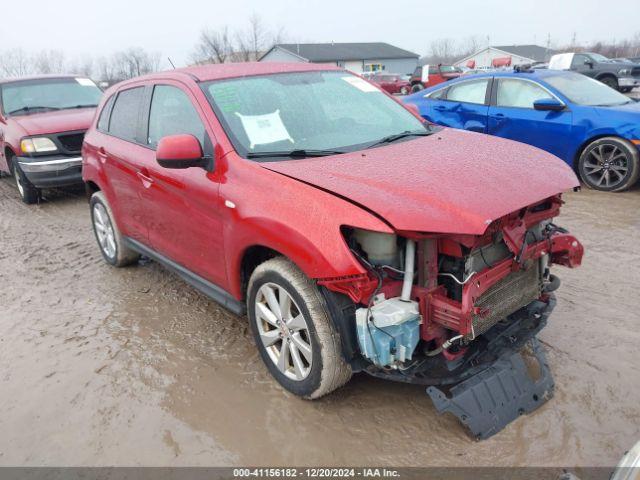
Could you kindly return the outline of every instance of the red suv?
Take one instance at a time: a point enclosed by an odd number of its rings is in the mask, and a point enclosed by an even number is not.
[[[41,189],[82,184],[80,153],[84,135],[92,120],[97,105],[103,93],[89,78],[69,76],[41,76],[37,77],[0,81],[0,174],[9,173],[14,176],[20,196],[25,203],[31,204],[39,201]]]
[[[108,91],[83,146],[83,169],[95,234],[105,261],[119,267],[135,262],[141,254],[159,262],[238,315],[247,313],[256,344],[268,369],[284,388],[305,398],[317,398],[341,386],[357,371],[388,379],[425,385],[439,410],[455,412],[479,437],[489,436],[521,413],[531,411],[551,396],[553,382],[534,336],[544,325],[555,304],[553,292],[560,282],[550,271],[551,264],[578,266],[583,249],[576,239],[551,221],[559,213],[561,192],[579,186],[575,175],[564,162],[538,149],[499,138],[427,125],[387,94],[361,78],[332,66],[308,64],[247,63],[195,67],[142,77],[119,84]],[[542,368],[538,379],[530,379],[518,350],[530,341]],[[497,388],[495,381],[512,382],[494,395],[501,402],[490,408],[486,394],[474,395],[475,388]],[[453,386],[449,398],[437,386]]]
[[[449,80],[455,79],[462,75],[462,70],[457,67],[449,65],[431,65],[417,66],[410,78],[411,91],[414,93],[423,89],[431,87]]]

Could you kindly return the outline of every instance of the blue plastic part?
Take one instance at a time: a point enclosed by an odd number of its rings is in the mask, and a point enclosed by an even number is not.
[[[404,349],[404,360],[410,360],[418,343],[420,334],[420,317],[416,315],[415,319],[406,321],[399,325],[393,325],[380,328],[375,326],[373,322],[361,322],[357,323],[358,338],[361,351],[365,357],[369,358],[373,363],[379,366],[388,366],[401,359],[402,346]]]

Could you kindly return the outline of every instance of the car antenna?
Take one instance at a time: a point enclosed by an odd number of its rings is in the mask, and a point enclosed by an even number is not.
[[[174,70],[176,69],[176,68],[170,57],[167,57],[168,60]]]

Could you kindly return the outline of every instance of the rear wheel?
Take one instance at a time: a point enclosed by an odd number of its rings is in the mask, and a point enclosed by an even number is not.
[[[12,169],[14,178],[20,197],[25,204],[35,204],[41,199],[41,191],[32,184],[26,177],[13,157],[11,160]]]
[[[619,89],[618,82],[617,78],[611,75],[607,75],[599,79],[600,81],[601,82],[613,89],[617,90]]]
[[[135,262],[139,259],[140,255],[129,248],[124,244],[122,236],[114,220],[113,214],[104,194],[100,190],[92,195],[90,202],[92,223],[95,236],[104,259],[110,264],[117,267],[122,267]]]
[[[579,159],[578,169],[581,178],[588,187],[599,190],[616,192],[628,189],[637,181],[640,173],[640,163],[638,150],[630,143],[623,139],[616,137],[604,137],[593,142],[585,148]]]
[[[333,325],[328,308],[316,284],[287,259],[279,257],[267,261],[257,267],[248,283],[247,304],[250,325],[260,354],[269,371],[284,388],[294,394],[309,399],[316,399],[340,387],[350,379],[352,371],[342,354],[340,338]]]
[[[405,86],[403,86],[402,88],[401,86],[400,93],[403,95],[407,95],[409,92],[409,88]]]

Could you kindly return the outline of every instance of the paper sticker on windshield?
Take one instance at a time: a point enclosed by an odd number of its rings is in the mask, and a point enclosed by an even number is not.
[[[240,119],[249,140],[251,150],[256,145],[268,144],[286,140],[294,142],[282,121],[278,109],[275,112],[261,115],[243,115],[237,112],[235,113]]]
[[[347,77],[342,77],[343,80],[355,87],[364,92],[379,92],[378,88],[361,78],[353,76],[349,76]]]
[[[86,78],[75,78],[75,79],[80,85],[84,86],[88,86],[95,87],[95,83],[91,80]]]

